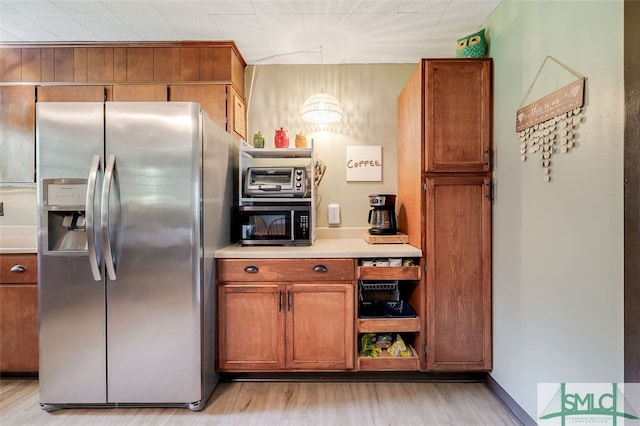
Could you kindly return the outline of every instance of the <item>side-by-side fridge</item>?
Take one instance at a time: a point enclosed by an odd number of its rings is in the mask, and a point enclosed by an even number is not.
[[[178,406],[201,410],[219,380],[215,368],[215,265],[212,252],[230,242],[234,179],[237,172],[237,141],[210,121],[195,102],[41,102],[36,104],[36,136],[38,199],[38,256],[40,335],[40,405],[46,410],[78,406]]]

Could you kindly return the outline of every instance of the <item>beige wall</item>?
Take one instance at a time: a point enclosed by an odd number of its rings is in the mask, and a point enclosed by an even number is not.
[[[363,65],[275,65],[249,66],[246,71],[246,78],[248,139],[251,140],[253,133],[260,131],[266,136],[267,146],[273,146],[273,136],[277,128],[283,127],[289,131],[292,142],[297,132],[304,132],[309,139],[313,138],[319,157],[327,166],[327,171],[318,190],[317,226],[328,227],[327,204],[338,203],[341,207],[341,223],[338,227],[367,227],[368,195],[374,193],[397,193],[397,163],[396,152],[397,112],[396,104],[397,96],[416,64],[368,64]],[[357,145],[382,146],[383,170],[381,182],[346,182],[345,171],[345,147]],[[324,76],[324,91],[335,96],[342,104],[344,112],[343,120],[323,128],[307,123],[300,118],[300,108],[307,97],[321,89]],[[0,187],[0,201],[4,201],[6,216],[0,218],[0,225],[36,224],[35,188],[25,188],[18,190]]]
[[[597,1],[526,1],[504,0],[486,22],[490,39],[490,54],[494,59],[494,142],[496,154],[495,173],[496,192],[493,221],[494,370],[491,376],[536,420],[537,384],[543,382],[623,382],[623,124],[624,116],[623,73],[623,4],[621,0]],[[531,154],[526,162],[520,162],[520,143],[515,132],[515,113],[548,54],[587,77],[585,121],[579,127],[576,148],[568,154],[557,153],[552,157],[552,182],[544,182],[539,157]],[[531,102],[575,79],[571,74],[553,62],[547,62],[527,101]]]
[[[367,227],[368,195],[374,193],[397,193],[397,96],[417,64],[369,64],[364,65],[260,65],[247,67],[245,76],[248,111],[248,140],[259,130],[265,135],[267,147],[273,147],[273,137],[276,129],[283,127],[288,130],[292,143],[296,133],[304,132],[309,140],[313,138],[318,156],[327,166],[327,171],[318,190],[317,226],[327,227],[327,204],[338,203],[341,207],[341,227]],[[382,146],[383,170],[382,182],[347,182],[345,174],[345,147],[358,145]],[[334,96],[341,102],[344,112],[343,120],[322,128],[309,124],[300,118],[300,108],[308,97],[322,88],[323,76],[325,92]]]
[[[37,218],[36,205],[36,190],[35,184],[30,186],[0,186],[0,201],[3,202],[4,216],[0,216],[0,226],[26,225],[35,226]]]

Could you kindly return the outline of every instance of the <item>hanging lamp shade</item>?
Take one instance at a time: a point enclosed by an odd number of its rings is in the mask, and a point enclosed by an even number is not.
[[[340,120],[344,114],[341,106],[337,99],[321,90],[320,92],[309,97],[304,103],[301,109],[301,116],[306,121],[319,124],[331,123]]]

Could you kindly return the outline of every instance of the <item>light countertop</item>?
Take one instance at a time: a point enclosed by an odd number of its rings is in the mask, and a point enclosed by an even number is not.
[[[37,233],[35,225],[16,225],[12,226],[0,226],[0,254],[14,254],[37,253]]]
[[[317,237],[313,246],[290,247],[286,246],[241,246],[237,244],[233,244],[213,252],[214,258],[363,258],[406,257],[421,257],[421,250],[408,244],[370,244],[365,241],[360,229],[342,230],[338,233],[320,229]],[[0,254],[12,254],[37,253],[37,232],[35,226],[0,226]]]
[[[214,257],[219,258],[356,258],[421,257],[421,250],[408,244],[369,244],[362,238],[347,238],[327,239],[316,239],[314,246],[291,247],[283,246],[242,246],[235,244],[215,251]]]

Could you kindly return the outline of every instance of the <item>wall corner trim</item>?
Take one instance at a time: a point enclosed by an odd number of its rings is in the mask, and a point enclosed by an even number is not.
[[[487,387],[501,403],[514,417],[522,426],[536,426],[537,422],[529,416],[529,415],[507,392],[492,376],[488,374],[485,380],[485,384]]]

